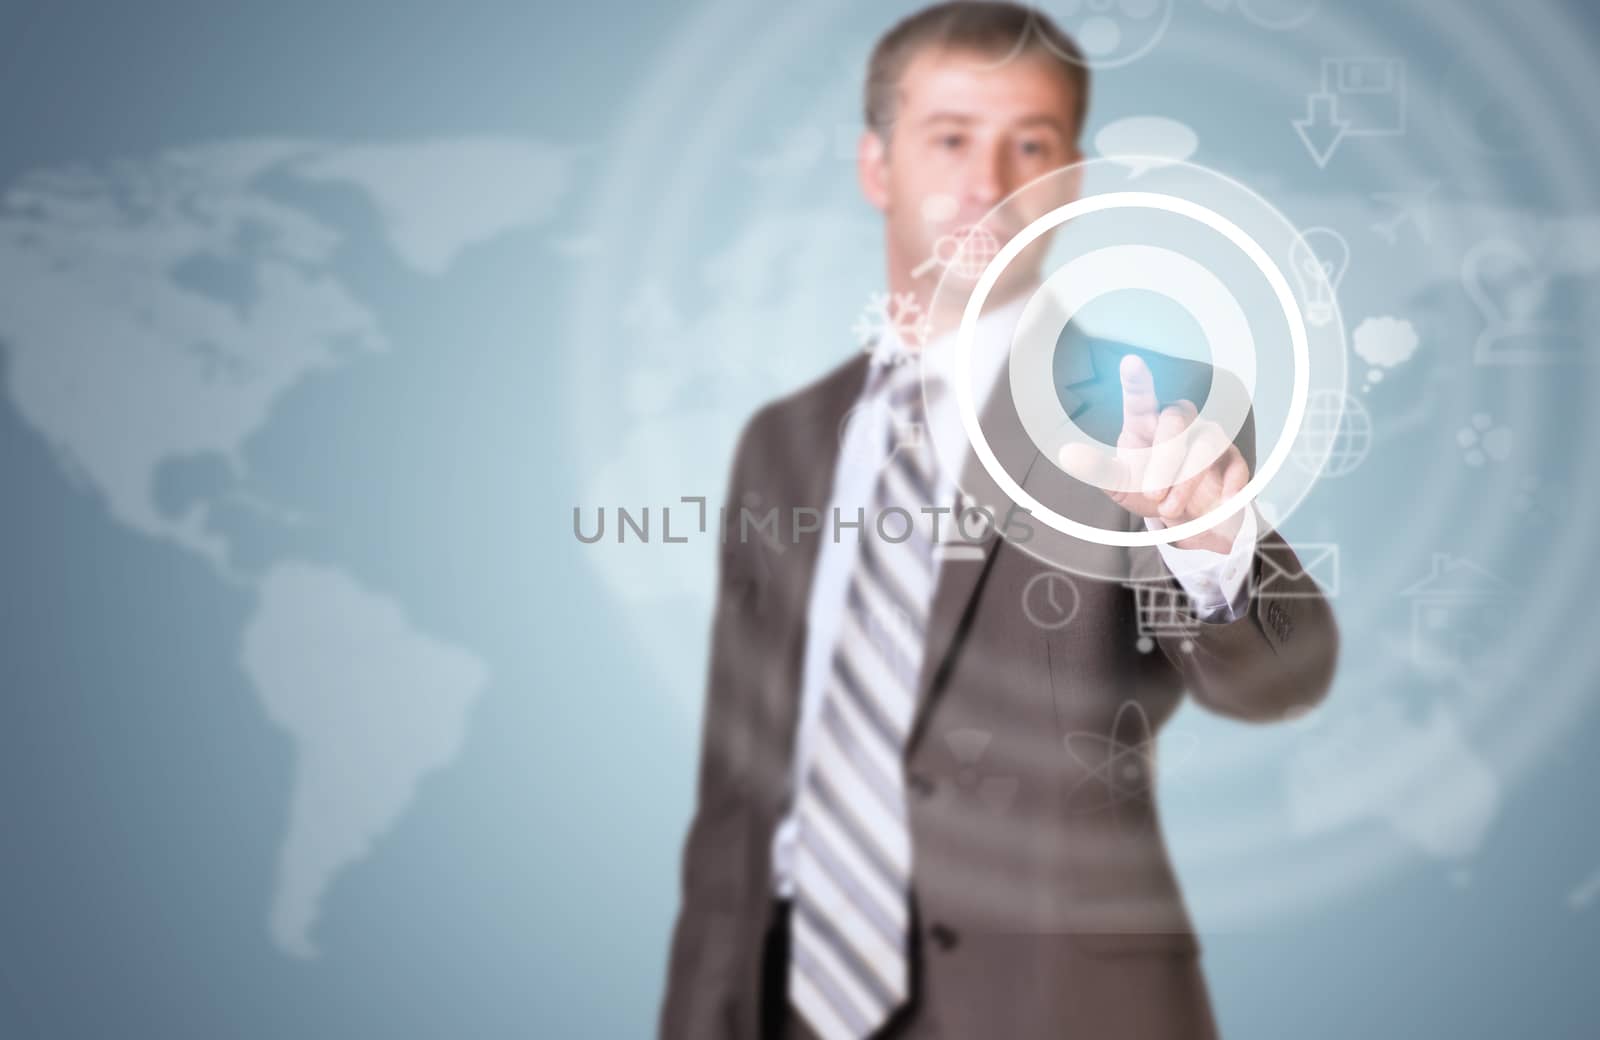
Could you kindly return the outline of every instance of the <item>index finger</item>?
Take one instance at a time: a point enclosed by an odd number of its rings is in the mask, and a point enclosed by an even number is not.
[[[1123,357],[1120,367],[1120,373],[1123,395],[1123,428],[1134,435],[1145,445],[1152,444],[1160,408],[1150,370],[1140,357],[1130,354]]]

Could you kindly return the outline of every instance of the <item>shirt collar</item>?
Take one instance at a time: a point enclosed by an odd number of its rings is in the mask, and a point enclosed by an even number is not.
[[[979,412],[992,393],[1001,373],[1006,370],[1010,356],[1014,334],[1023,312],[1038,287],[1034,286],[1022,291],[1003,305],[989,309],[975,323],[970,358],[964,374],[971,382]],[[923,349],[922,361],[932,374],[948,385],[958,376],[957,358],[958,330],[950,330],[931,340]]]
[[[957,329],[933,338],[919,350],[908,349],[894,329],[885,328],[871,348],[867,395],[883,392],[903,363],[921,364],[912,370],[923,379],[926,392],[926,422],[937,443],[953,453],[947,458],[962,458],[966,452],[966,438],[954,392],[954,378],[957,368],[954,355],[958,340]],[[978,411],[982,413],[1010,359],[1013,336],[1028,302],[1033,296],[1037,286],[1018,293],[1017,297],[987,311],[976,321],[969,365],[965,366]],[[940,482],[952,482],[955,474],[941,467]],[[1000,388],[1000,392],[1011,393],[1008,385]]]

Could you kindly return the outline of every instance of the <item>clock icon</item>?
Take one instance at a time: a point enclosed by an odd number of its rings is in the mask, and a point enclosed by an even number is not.
[[[1022,595],[1022,606],[1025,614],[1036,627],[1048,631],[1062,629],[1074,619],[1080,604],[1079,592],[1071,577],[1060,571],[1048,570],[1038,573],[1026,583]]]

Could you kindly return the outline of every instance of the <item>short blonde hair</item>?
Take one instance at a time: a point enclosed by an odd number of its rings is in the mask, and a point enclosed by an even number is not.
[[[1090,85],[1089,70],[1079,46],[1044,13],[1024,5],[998,0],[953,0],[918,11],[897,23],[879,39],[870,57],[864,94],[865,125],[886,141],[896,116],[898,87],[905,70],[917,53],[931,47],[971,51],[985,55],[1002,56],[1038,52],[1055,60],[1075,94],[1073,135],[1080,133],[1087,113]]]

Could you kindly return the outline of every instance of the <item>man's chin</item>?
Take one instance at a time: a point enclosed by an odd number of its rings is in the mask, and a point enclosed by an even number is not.
[[[1037,290],[1040,280],[1036,271],[1012,268],[1003,272],[986,293],[982,310],[987,313],[1028,295]],[[978,279],[962,277],[954,272],[946,274],[934,298],[934,308],[944,321],[959,320],[976,290]]]

